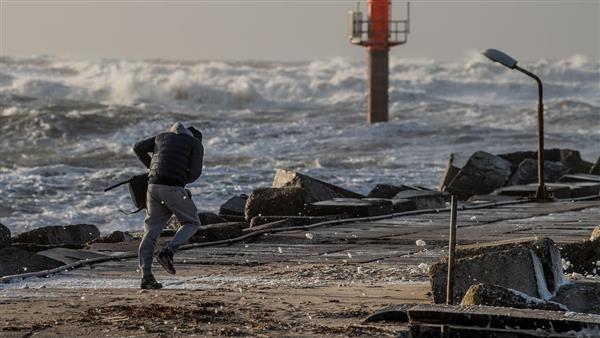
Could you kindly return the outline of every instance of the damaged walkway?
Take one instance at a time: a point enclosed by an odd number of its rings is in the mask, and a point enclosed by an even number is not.
[[[447,241],[449,212],[442,211],[416,215],[409,215],[367,222],[358,222],[267,234],[227,246],[204,247],[180,252],[176,257],[177,276],[167,275],[157,264],[155,270],[158,279],[166,284],[166,290],[146,292],[138,291],[139,276],[136,259],[106,262],[57,274],[47,278],[33,278],[0,285],[1,335],[22,336],[29,333],[48,334],[85,334],[142,336],[162,334],[171,335],[219,335],[297,334],[330,336],[358,334],[384,336],[396,336],[404,329],[390,324],[365,325],[361,324],[366,315],[386,306],[403,303],[431,303],[427,269],[443,255]],[[458,244],[469,244],[530,237],[550,237],[559,244],[587,239],[600,220],[600,200],[496,205],[489,208],[460,210],[458,214]],[[94,244],[91,249],[100,254],[107,255],[135,250],[137,243],[133,242],[126,245]]]

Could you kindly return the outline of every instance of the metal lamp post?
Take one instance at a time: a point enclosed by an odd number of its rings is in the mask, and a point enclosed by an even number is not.
[[[537,111],[538,127],[537,131],[538,141],[538,164],[537,162],[538,170],[538,186],[535,198],[539,200],[544,200],[548,198],[548,194],[545,186],[544,175],[544,136],[543,113],[543,90],[542,83],[539,77],[532,73],[518,66],[515,59],[499,50],[493,49],[487,49],[482,53],[488,58],[493,61],[501,64],[511,69],[515,69],[535,79],[538,85],[538,107]]]

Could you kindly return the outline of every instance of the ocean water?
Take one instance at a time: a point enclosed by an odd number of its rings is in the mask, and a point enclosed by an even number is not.
[[[293,169],[365,194],[377,183],[410,184],[437,187],[450,153],[482,150],[494,153],[535,149],[537,87],[530,78],[474,55],[462,61],[444,62],[433,60],[392,58],[390,62],[390,123],[370,125],[366,123],[366,63],[339,58],[293,63],[274,62],[168,61],[163,60],[133,61],[114,59],[77,59],[48,56],[0,57],[0,221],[16,233],[42,226],[93,222],[105,233],[115,230],[142,230],[143,213],[125,216],[118,209],[132,210],[126,187],[103,193],[102,188],[145,170],[132,153],[131,145],[138,140],[163,131],[175,120],[194,125],[203,131],[205,151],[204,174],[190,187],[199,210],[217,211],[220,204],[235,194],[248,193],[258,187],[271,185],[276,168]],[[546,146],[579,149],[586,160],[595,161],[600,154],[600,63],[576,55],[564,60],[545,60],[521,65],[538,74],[545,83],[546,129]]]

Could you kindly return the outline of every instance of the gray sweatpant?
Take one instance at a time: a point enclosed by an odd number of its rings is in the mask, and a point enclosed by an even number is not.
[[[151,267],[157,241],[163,229],[170,217],[174,214],[180,222],[181,226],[178,230],[173,238],[168,245],[171,250],[176,251],[178,247],[187,242],[194,234],[198,229],[200,225],[197,209],[188,192],[182,187],[154,184],[150,184],[148,188],[147,197],[147,208],[144,227],[144,234],[139,247],[139,259],[142,272],[144,276],[148,275],[152,273]]]

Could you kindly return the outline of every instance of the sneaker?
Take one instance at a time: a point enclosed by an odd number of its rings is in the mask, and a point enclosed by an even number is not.
[[[161,250],[156,256],[157,260],[167,272],[171,274],[175,274],[177,272],[176,271],[173,264],[173,251],[167,247]]]
[[[161,283],[157,282],[153,275],[148,275],[150,276],[144,276],[141,281],[141,289],[160,289],[164,286]]]

